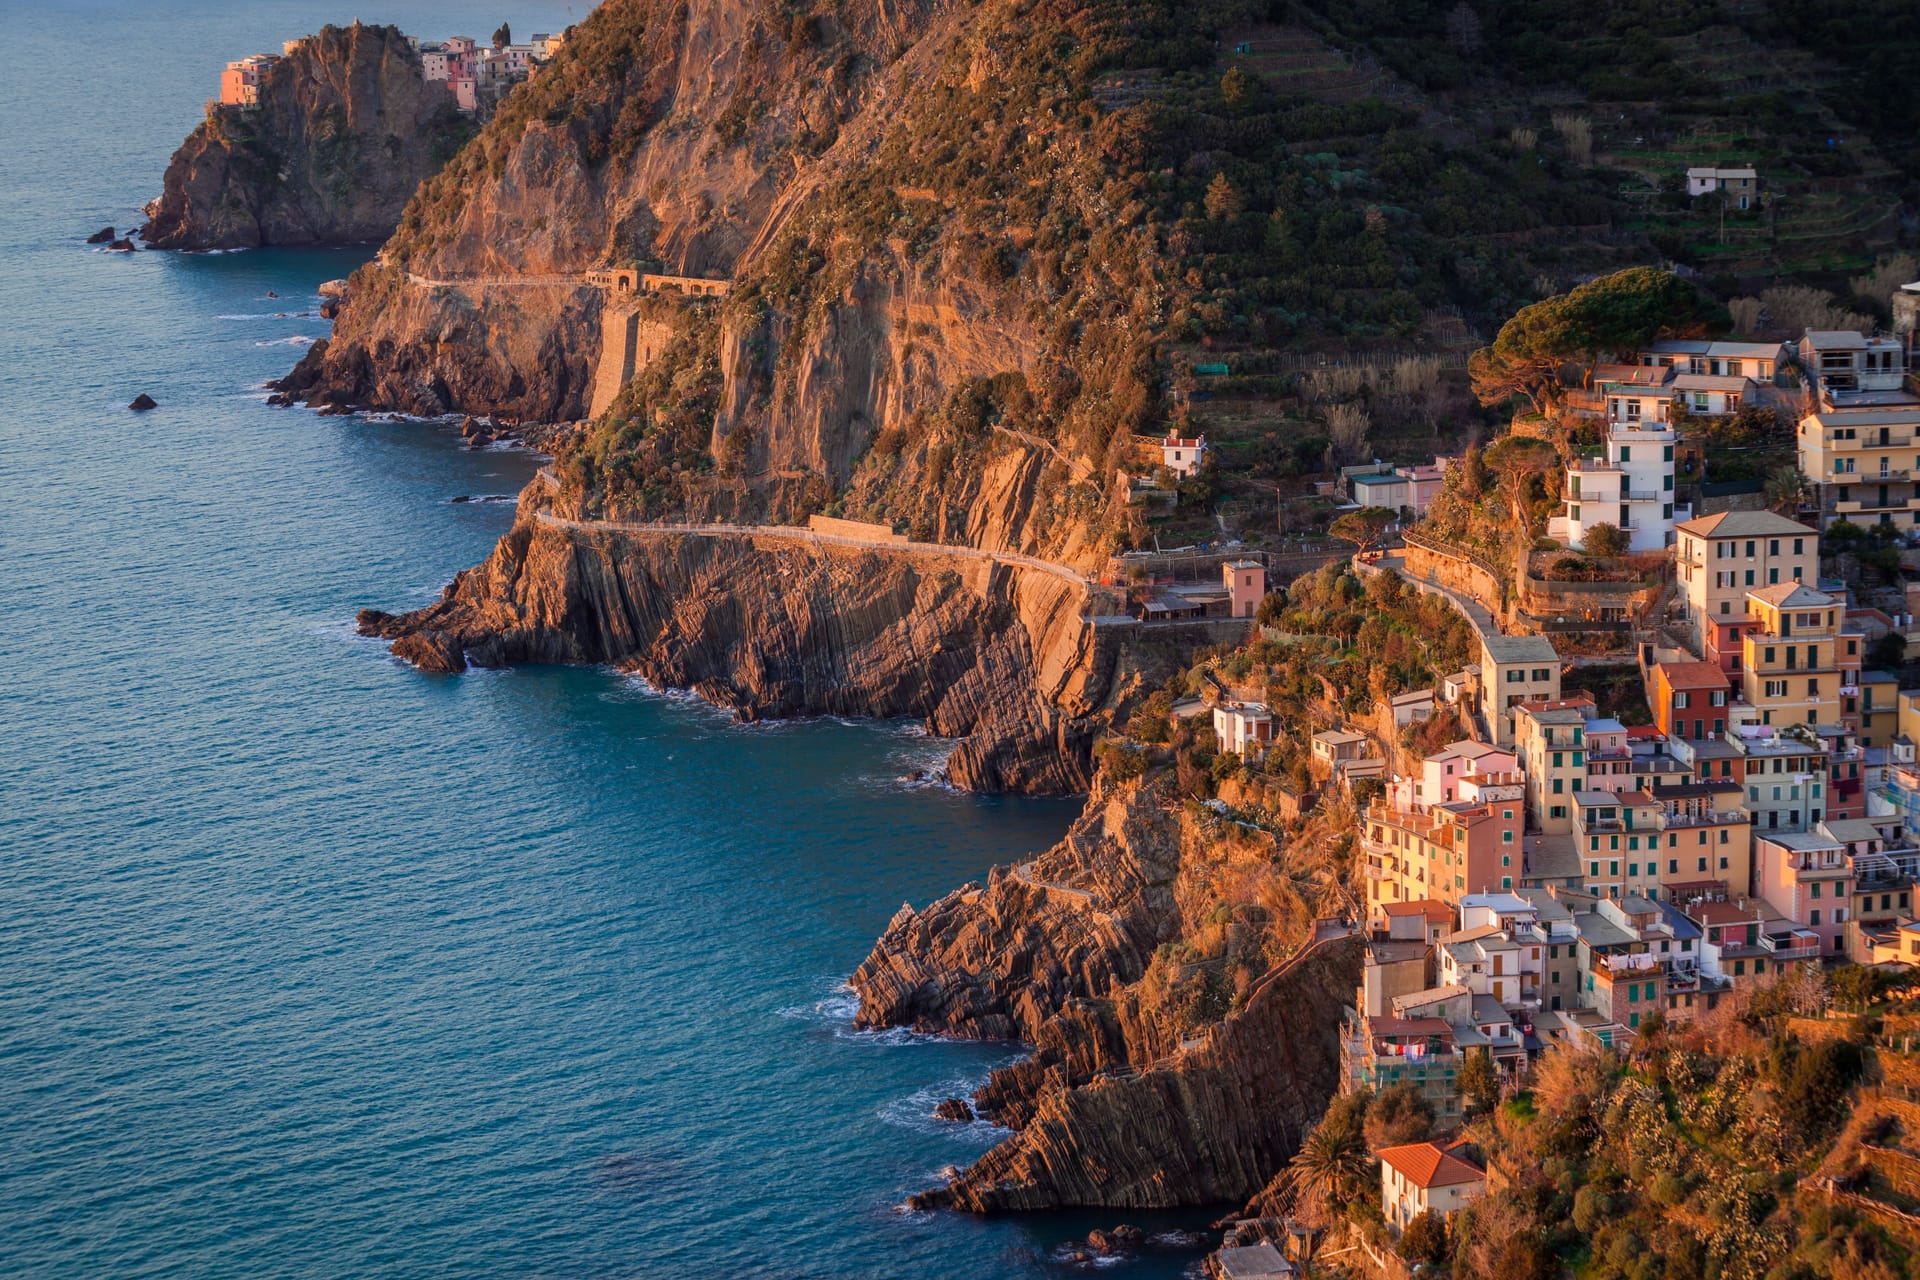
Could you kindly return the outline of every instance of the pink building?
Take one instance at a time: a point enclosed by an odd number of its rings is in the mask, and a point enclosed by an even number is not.
[[[1815,830],[1807,833],[1772,832],[1765,835],[1756,834],[1753,843],[1753,891],[1772,907],[1790,924],[1819,936],[1821,955],[1842,956],[1854,874],[1845,844]]]
[[[448,81],[455,98],[457,107],[462,110],[471,111],[477,109],[477,83],[472,76],[461,76]]]
[[[1252,618],[1265,594],[1265,567],[1259,561],[1244,559],[1225,563],[1222,567],[1224,584],[1230,595],[1231,616],[1238,618]]]
[[[240,60],[228,63],[222,74],[220,88],[220,102],[224,105],[257,106],[259,86],[266,71],[278,59],[275,55],[257,54]]]
[[[424,79],[429,82],[443,82],[451,79],[451,57],[445,49],[425,48],[421,52]]]
[[[1397,801],[1403,808],[1455,802],[1466,798],[1460,782],[1469,777],[1504,777],[1516,773],[1519,768],[1517,752],[1468,739],[1448,745],[1422,761],[1420,777],[1409,781],[1402,800]]]

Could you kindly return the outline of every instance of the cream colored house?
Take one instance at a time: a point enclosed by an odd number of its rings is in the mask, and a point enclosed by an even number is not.
[[[1486,1173],[1454,1152],[1429,1141],[1381,1149],[1375,1153],[1381,1164],[1382,1208],[1385,1219],[1396,1231],[1403,1231],[1411,1221],[1425,1211],[1445,1218],[1486,1194]]]

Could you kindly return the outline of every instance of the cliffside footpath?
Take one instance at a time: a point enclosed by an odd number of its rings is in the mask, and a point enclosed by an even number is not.
[[[257,108],[209,104],[206,118],[175,153],[167,169],[162,194],[148,205],[142,237],[153,248],[188,250],[381,241],[389,237],[420,181],[441,168],[470,136],[473,127],[455,108],[445,85],[425,82],[419,57],[397,27],[354,24],[347,27],[327,26],[263,71]]]

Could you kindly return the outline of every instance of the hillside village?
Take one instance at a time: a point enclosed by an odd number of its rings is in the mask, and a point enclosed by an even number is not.
[[[1546,360],[1535,409],[1492,369],[1508,331],[1475,361],[1481,397],[1519,405],[1508,435],[1456,457],[1349,467],[1339,475],[1331,531],[1357,551],[1266,595],[1250,644],[1211,651],[1103,749],[1108,766],[1130,774],[1170,760],[1189,792],[1226,818],[1318,844],[1346,875],[1348,920],[1365,936],[1364,975],[1341,1033],[1342,1094],[1321,1130],[1351,1126],[1337,1195],[1313,1141],[1212,1266],[1222,1277],[1290,1273],[1338,1240],[1389,1275],[1417,1261],[1495,1275],[1483,1238],[1492,1193],[1510,1218],[1516,1188],[1548,1175],[1515,1156],[1547,1073],[1579,1068],[1616,1082],[1690,1053],[1717,1069],[1731,1042],[1824,1045],[1838,1036],[1853,1052],[1842,1084],[1872,1083],[1854,1112],[1830,1097],[1821,1123],[1774,1155],[1773,1178],[1797,1168],[1801,1188],[1908,1243],[1920,1244],[1920,1201],[1874,1150],[1896,1149],[1909,1041],[1888,1041],[1881,1019],[1920,961],[1920,675],[1907,663],[1920,561],[1920,398],[1911,374],[1920,283],[1898,289],[1888,331],[1816,329],[1772,340],[1650,333],[1620,349]],[[1528,1210],[1542,1248],[1531,1274],[1554,1275],[1570,1248],[1537,1198]],[[1261,559],[1223,563],[1221,594],[1265,577]],[[1168,437],[1163,468],[1173,472],[1204,440]],[[1869,1136],[1837,1153],[1818,1143],[1843,1123]],[[1750,442],[1771,438],[1772,463],[1753,476]],[[1769,1274],[1722,1259],[1698,1275]],[[1386,1106],[1399,1122],[1359,1121]]]

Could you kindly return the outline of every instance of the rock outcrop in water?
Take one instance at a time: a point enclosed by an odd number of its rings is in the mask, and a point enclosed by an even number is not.
[[[551,490],[538,479],[522,494],[519,519],[485,563],[459,575],[438,604],[409,615],[362,614],[362,631],[397,640],[396,653],[440,663],[450,653],[483,665],[535,662],[615,663],[662,687],[689,688],[749,719],[825,714],[919,718],[937,735],[964,738],[947,766],[954,783],[974,790],[1066,793],[1087,788],[1090,740],[1139,673],[1139,655],[1124,655],[1115,628],[1102,632],[1081,618],[1081,591],[1057,576],[970,559],[821,545],[779,537],[652,535],[583,531],[539,518],[551,507]]]
[[[1337,1027],[1359,976],[1359,945],[1338,928],[1324,928],[1283,960],[1250,935],[1227,937],[1223,967],[1235,970],[1233,1005],[1215,1022],[1202,1011],[1213,979],[1171,956],[1182,940],[1203,935],[1223,899],[1273,858],[1272,839],[1212,825],[1154,787],[1129,785],[1100,789],[1062,843],[1021,868],[996,868],[985,886],[968,885],[922,910],[903,908],[853,978],[864,1026],[904,1025],[961,1036],[1026,1039],[1034,1056],[996,1074],[975,1099],[985,1112],[1018,1130],[947,1186],[915,1197],[915,1204],[986,1212],[1082,1205],[1146,1208],[1246,1200],[1264,1187],[1292,1154],[1337,1087]]]
[[[445,84],[424,81],[419,55],[397,27],[354,24],[347,27],[326,27],[262,72],[257,108],[209,104],[207,116],[170,160],[162,194],[149,205],[142,237],[151,248],[191,250],[382,241],[390,235],[419,183],[444,165],[472,133],[472,126],[457,110]]]

